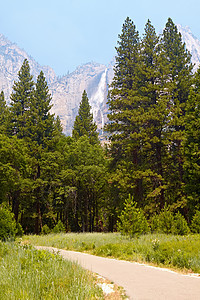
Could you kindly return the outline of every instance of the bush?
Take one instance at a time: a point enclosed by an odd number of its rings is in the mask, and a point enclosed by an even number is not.
[[[20,223],[17,222],[16,225],[16,235],[22,237],[24,233],[24,231]]]
[[[118,223],[118,229],[123,235],[127,235],[131,236],[131,237],[140,235],[149,232],[149,228],[148,223],[146,219],[142,210],[142,209],[135,207],[138,205],[133,201],[133,197],[129,195],[129,199],[125,200],[125,205],[123,210],[119,218],[120,220]]]
[[[191,231],[194,233],[200,233],[200,211],[196,211],[196,212],[192,219],[191,226]]]
[[[185,219],[180,213],[181,212],[176,213],[175,216],[173,214],[166,205],[161,212],[161,213],[152,217],[151,222],[150,221],[152,231],[157,232],[169,234],[170,233],[177,235],[186,235],[190,233],[190,230]]]
[[[16,222],[14,218],[14,216],[8,208],[4,206],[1,206],[0,209],[0,240],[5,240],[12,237],[12,238],[16,238],[15,237],[17,230],[16,226]]]
[[[159,215],[156,214],[150,219],[149,224],[150,222],[151,231],[153,232],[157,232],[159,227]]]
[[[51,231],[47,224],[46,224],[42,227],[41,234],[44,235],[49,234]]]
[[[155,216],[152,221],[153,222],[153,226],[155,231],[168,234],[173,232],[174,224],[174,217],[172,213],[167,206],[165,206],[160,213],[160,214]]]
[[[65,232],[65,227],[63,223],[62,223],[60,219],[57,224],[53,229],[53,232],[56,233]]]
[[[174,225],[172,231],[173,234],[180,235],[186,235],[190,233],[190,230],[187,224],[187,222],[184,217],[179,213],[181,212],[176,213],[176,214],[174,218]]]

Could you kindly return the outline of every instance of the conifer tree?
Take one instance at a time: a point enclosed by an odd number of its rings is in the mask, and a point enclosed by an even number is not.
[[[52,98],[49,92],[48,86],[43,72],[41,71],[37,78],[36,86],[33,99],[30,104],[30,108],[29,131],[29,137],[31,141],[36,141],[37,145],[42,146],[43,149],[49,145],[49,141],[53,138],[54,124],[54,115],[49,112],[52,106],[51,103]]]
[[[30,67],[27,59],[25,59],[20,70],[18,74],[18,81],[14,83],[13,88],[13,92],[11,95],[11,109],[10,107],[11,115],[11,124],[10,132],[11,130],[11,135],[15,135],[19,138],[23,138],[27,136],[28,133],[27,128],[27,124],[29,119],[30,107],[31,101],[33,100],[34,92],[34,86],[33,77],[30,73]]]
[[[144,198],[154,191],[155,197],[159,198],[158,203],[162,199],[163,203],[162,170],[162,161],[161,154],[164,148],[161,139],[161,135],[163,138],[163,130],[166,120],[166,97],[162,93],[165,87],[165,76],[164,67],[160,55],[161,51],[159,45],[159,40],[149,19],[145,27],[145,34],[140,44],[138,34],[135,30],[135,26],[128,18],[124,24],[129,24],[129,28],[128,32],[130,32],[128,47],[124,49],[127,57],[134,57],[129,64],[124,65],[122,72],[133,74],[127,77],[127,83],[131,77],[131,83],[126,91],[121,87],[115,89],[118,83],[116,79],[119,73],[115,73],[114,80],[111,86],[109,102],[112,113],[108,116],[111,121],[107,126],[108,131],[112,133],[111,140],[112,141],[111,148],[112,155],[117,167],[114,177],[118,185],[120,183],[126,187],[126,193],[133,193],[135,200],[140,201],[140,205],[144,205]],[[122,34],[120,44],[124,45],[124,39],[127,40],[127,35]],[[120,68],[117,64],[116,70]],[[121,50],[117,52],[121,55]],[[115,61],[119,61],[119,56]],[[132,64],[132,69],[128,68]],[[125,72],[125,66],[127,67],[127,71]],[[148,182],[151,181],[151,186]]]
[[[140,124],[136,120],[134,126],[130,125],[132,117],[131,113],[135,113],[135,107],[137,107],[137,103],[130,100],[136,90],[135,86],[136,68],[138,62],[140,46],[139,41],[139,34],[132,20],[128,17],[127,17],[122,27],[122,32],[119,36],[116,59],[116,64],[114,68],[114,77],[109,89],[108,99],[109,111],[108,118],[110,122],[106,125],[106,129],[110,136],[111,143],[110,148],[111,162],[110,166],[111,175],[110,182],[112,182],[111,187],[113,195],[109,220],[110,220],[110,230],[113,230],[113,226],[116,221],[117,215],[116,216],[117,207],[122,207],[123,198],[134,192],[136,188],[132,178],[134,167],[132,165],[139,164],[138,151],[138,140],[134,144],[130,142],[131,138],[130,135],[138,132]]]
[[[184,144],[184,150],[185,160],[184,165],[186,188],[186,192],[188,201],[188,205],[190,210],[190,214],[194,214],[195,210],[200,210],[200,134],[199,136],[200,128],[200,67],[196,73],[194,77],[193,84],[190,90],[190,94],[186,106],[186,111],[185,126],[186,136]]]
[[[191,70],[190,57],[173,22],[169,19],[160,42],[149,19],[145,27],[145,32],[141,42],[137,38],[130,41],[133,34],[129,36],[130,47],[124,48],[126,55],[121,51],[121,45],[124,45],[128,35],[124,34],[125,28],[129,25],[127,32],[132,32],[136,29],[128,18],[123,26],[118,54],[113,82],[110,87],[110,91],[108,101],[111,112],[108,117],[110,121],[106,128],[111,135],[111,144],[110,149],[112,157],[112,165],[113,169],[112,182],[121,193],[130,193],[141,206],[147,205],[147,209],[151,211],[164,207],[165,202],[171,204],[177,201],[180,194],[182,185],[183,165],[181,161],[181,144],[183,137],[183,123],[185,112],[185,105],[188,95],[188,89],[191,83]],[[130,52],[136,54],[129,64]],[[126,77],[120,77],[121,74],[133,74]],[[118,64],[121,58],[124,64]],[[175,166],[175,178],[172,170]],[[179,185],[178,191],[174,188]],[[130,65],[134,66],[131,70]],[[176,153],[180,156],[175,157]]]
[[[89,104],[89,100],[86,92],[85,89],[82,95],[82,100],[80,104],[78,114],[76,117],[73,128],[72,135],[77,141],[80,137],[85,135],[89,137],[90,143],[93,144],[99,143],[97,129],[97,127],[93,120],[93,116],[91,112],[90,113],[91,108]]]
[[[31,146],[31,150],[34,154],[35,162],[35,171],[32,175],[33,181],[33,188],[32,186],[33,194],[34,204],[36,212],[35,225],[35,230],[36,234],[38,234],[42,225],[42,215],[41,206],[43,206],[43,210],[45,209],[47,198],[44,193],[45,189],[47,194],[48,187],[47,180],[43,173],[41,165],[47,164],[48,158],[48,152],[49,150],[53,151],[54,142],[53,144],[55,130],[54,121],[54,115],[49,112],[52,106],[50,102],[52,100],[45,77],[43,72],[41,71],[37,78],[36,86],[33,98],[30,104],[30,116],[28,126],[28,141]]]
[[[187,50],[184,43],[182,41],[181,34],[178,32],[177,27],[173,22],[171,18],[169,18],[164,29],[162,37],[163,52],[168,70],[168,82],[170,87],[168,89],[168,95],[170,99],[169,103],[170,111],[170,120],[166,128],[169,134],[170,142],[168,146],[169,151],[168,168],[168,177],[170,181],[168,191],[169,199],[169,203],[178,202],[183,207],[185,202],[184,187],[184,175],[183,166],[184,162],[183,147],[185,124],[185,111],[192,79],[192,71],[191,56]]]
[[[124,138],[123,132],[127,131],[126,130],[126,126],[128,122],[126,114],[127,110],[133,108],[128,101],[130,95],[133,87],[135,74],[135,67],[138,61],[139,41],[139,34],[137,30],[136,32],[136,27],[128,16],[123,25],[121,35],[119,35],[118,47],[116,47],[117,54],[116,59],[116,64],[114,68],[114,77],[109,90],[108,101],[110,113],[108,117],[111,122],[107,126],[106,128],[108,132],[113,133],[111,139],[114,143],[114,140],[118,141],[122,138]]]
[[[164,198],[164,162],[166,159],[166,135],[165,130],[168,119],[168,111],[167,107],[168,103],[168,98],[165,92],[167,88],[167,69],[164,63],[159,39],[156,34],[155,30],[149,19],[145,26],[145,32],[141,44],[141,49],[139,59],[137,66],[137,75],[135,79],[136,90],[135,95],[132,100],[137,106],[135,109],[135,114],[131,113],[133,117],[132,120],[133,125],[137,119],[140,124],[137,137],[136,134],[132,139],[133,144],[136,136],[140,146],[138,154],[140,161],[140,166],[137,166],[136,173],[137,173],[138,181],[142,185],[143,195],[143,206],[145,203],[144,198],[148,199],[152,201],[151,206],[163,207],[165,199]]]

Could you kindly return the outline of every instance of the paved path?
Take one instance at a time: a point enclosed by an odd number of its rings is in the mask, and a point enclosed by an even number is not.
[[[169,270],[136,263],[113,259],[105,258],[78,252],[62,250],[50,247],[38,247],[36,248],[58,251],[64,258],[76,261],[85,268],[106,278],[118,285],[124,287],[128,296],[132,299],[137,300],[200,300],[200,277],[196,276],[183,275]]]

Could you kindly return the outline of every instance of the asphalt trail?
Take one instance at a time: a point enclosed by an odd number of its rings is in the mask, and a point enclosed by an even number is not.
[[[38,247],[38,249],[45,249],[51,251],[59,252],[64,258],[78,262],[83,267],[108,279],[118,285],[123,287],[126,291],[126,293],[131,299],[138,300],[200,300],[200,277],[198,276],[183,275],[166,269],[158,268],[142,264],[120,260],[105,258],[83,253],[58,249],[50,247]]]

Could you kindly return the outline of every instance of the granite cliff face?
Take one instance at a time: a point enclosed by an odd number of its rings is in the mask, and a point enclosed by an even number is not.
[[[35,82],[41,69],[44,73],[48,83],[49,89],[52,95],[52,101],[53,105],[52,112],[60,116],[63,128],[65,134],[70,135],[71,133],[75,117],[77,114],[83,91],[86,90],[89,98],[93,113],[94,119],[97,124],[99,132],[102,133],[102,128],[107,119],[108,108],[106,104],[107,100],[108,84],[112,83],[114,60],[107,66],[92,62],[86,64],[78,67],[75,71],[65,76],[58,78],[52,68],[45,66],[41,66],[30,56],[23,50],[0,34],[0,91],[3,90],[8,103],[14,81],[18,79],[18,73],[25,58],[28,59]],[[178,25],[178,30],[181,32],[183,40],[186,44],[186,46],[192,55],[192,62],[195,63],[195,71],[200,63],[200,41],[193,36],[189,28]]]
[[[99,131],[101,131],[103,120],[106,119],[107,110],[106,108],[108,85],[113,77],[113,66],[106,67],[105,65],[94,63],[87,63],[86,65],[80,66],[72,73],[68,75],[61,78],[53,83],[49,85],[52,94],[53,102],[53,111],[55,114],[60,116],[63,125],[64,131],[67,135],[70,135],[73,125],[76,114],[77,116],[80,101],[81,101],[83,91],[86,90],[87,93],[90,100],[90,105],[91,105],[94,118],[98,126]]]
[[[99,130],[101,132],[103,121],[106,117],[107,110],[106,107],[108,84],[112,80],[113,74],[113,65],[107,66],[100,64],[91,62],[77,68],[75,71],[68,75],[58,78],[52,68],[45,66],[41,66],[30,56],[22,49],[21,49],[15,44],[11,42],[0,33],[0,91],[3,90],[7,101],[9,103],[10,94],[11,94],[14,81],[18,79],[18,73],[25,58],[28,60],[31,69],[31,73],[34,77],[35,81],[41,70],[44,72],[52,97],[52,101],[53,105],[52,112],[60,116],[63,128],[65,134],[70,135],[71,133],[75,117],[77,114],[83,91],[86,90],[92,106],[92,111]]]
[[[187,45],[186,46],[187,50],[191,53],[192,57],[192,62],[194,65],[194,70],[195,72],[200,64],[200,42],[192,33],[189,27],[188,26],[184,27],[180,25],[177,25],[178,31],[181,33],[183,42]]]
[[[54,71],[50,67],[46,66],[41,66],[30,56],[22,49],[21,49],[15,44],[11,42],[0,33],[0,90],[3,90],[6,98],[9,103],[9,98],[12,91],[12,87],[14,82],[18,77],[18,73],[25,58],[28,60],[30,65],[31,72],[36,80],[36,76],[37,77],[41,70],[45,73],[46,78],[49,84],[50,84],[56,80],[56,75]]]

